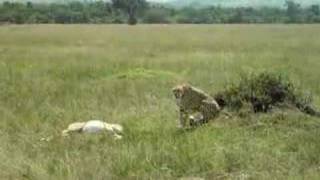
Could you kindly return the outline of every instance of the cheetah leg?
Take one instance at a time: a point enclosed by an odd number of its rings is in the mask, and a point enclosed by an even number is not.
[[[187,114],[185,111],[186,110],[180,109],[179,125],[179,128],[182,128],[186,126],[186,122]]]
[[[204,117],[202,113],[200,112],[196,112],[198,113],[195,113],[189,116],[189,123],[191,127],[196,127],[204,123],[203,122]]]

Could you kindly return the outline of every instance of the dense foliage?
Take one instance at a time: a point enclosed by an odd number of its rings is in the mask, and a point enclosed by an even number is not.
[[[319,112],[312,107],[312,97],[309,95],[305,95],[304,91],[298,88],[289,80],[285,78],[280,74],[277,74],[265,72],[258,74],[243,75],[239,83],[231,85],[223,91],[220,92],[215,95],[215,98],[220,106],[224,108],[225,107],[229,109],[238,111],[245,107],[249,107],[254,113],[261,112],[267,112],[271,110],[275,107],[292,107],[296,108],[305,113],[315,116],[320,116]]]
[[[140,11],[141,13],[146,7],[147,9],[147,2],[144,0],[111,0],[113,7],[117,9],[121,9],[122,11],[128,15],[128,24],[129,24],[133,25],[137,23],[137,19],[136,17]]]
[[[137,21],[143,23],[202,23],[206,24],[219,23],[320,23],[320,6],[316,4],[308,7],[302,7],[293,1],[287,1],[285,8],[260,7],[260,8],[245,7],[229,8],[212,6],[210,7],[199,8],[187,7],[179,9],[164,6],[160,4],[153,4],[147,5],[145,1],[138,0],[133,3],[121,0],[117,0],[109,2],[98,1],[88,2],[81,2],[57,3],[43,4],[29,2],[25,3],[5,2],[0,5],[0,22],[3,23],[87,23],[123,23],[127,22],[134,25]]]

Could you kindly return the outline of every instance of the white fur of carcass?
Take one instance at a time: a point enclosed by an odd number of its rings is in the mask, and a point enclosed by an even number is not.
[[[123,137],[119,134],[123,132],[123,128],[121,125],[117,124],[111,124],[104,122],[100,120],[89,120],[91,121],[83,122],[76,122],[69,125],[67,129],[63,130],[62,133],[63,136],[67,136],[74,132],[83,133],[98,133],[103,131],[107,131],[113,134],[116,139],[120,139]]]

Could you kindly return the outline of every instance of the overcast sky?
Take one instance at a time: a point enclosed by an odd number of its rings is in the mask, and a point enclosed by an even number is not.
[[[74,1],[72,0],[0,0],[0,2],[8,1],[12,1],[25,2],[29,1],[38,2],[52,2],[57,1],[61,2],[65,1],[69,2],[67,1]],[[146,1],[159,2],[166,2],[171,0],[148,0]],[[106,0],[105,0],[103,1],[108,1]]]

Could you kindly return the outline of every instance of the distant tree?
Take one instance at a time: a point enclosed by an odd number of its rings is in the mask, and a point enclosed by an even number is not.
[[[30,1],[29,0],[26,4],[26,7],[30,9],[34,8],[33,7],[33,3]]]
[[[289,18],[289,23],[294,23],[299,22],[300,5],[300,4],[294,2],[294,1],[289,0],[287,1],[286,2],[287,10],[286,10],[288,18]]]
[[[311,5],[310,8],[309,7],[306,11],[308,12],[306,12],[307,16],[307,21],[310,23],[316,23],[320,22],[320,9],[319,5]]]
[[[310,10],[314,15],[319,16],[320,14],[320,6],[318,5],[311,5]]]
[[[258,10],[258,15],[260,19],[260,22],[265,23],[282,23],[286,21],[287,17],[286,12],[279,8],[269,7],[263,7],[259,9]]]
[[[169,17],[171,12],[163,8],[152,8],[148,10],[147,10],[143,18],[145,23],[168,23],[170,22]]]
[[[244,9],[242,8],[237,8],[235,11],[235,12],[231,17],[229,21],[231,23],[243,23]]]
[[[208,12],[203,9],[198,9],[191,7],[185,7],[180,10],[176,18],[178,23],[196,24],[207,24],[211,22],[211,16]]]
[[[120,9],[126,13],[127,13],[128,17],[128,24],[133,25],[135,25],[137,22],[137,14],[142,11],[148,7],[148,2],[147,4],[146,0],[112,0],[113,7],[119,9]]]

